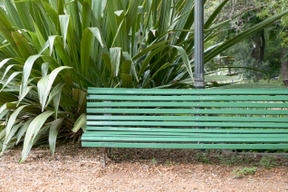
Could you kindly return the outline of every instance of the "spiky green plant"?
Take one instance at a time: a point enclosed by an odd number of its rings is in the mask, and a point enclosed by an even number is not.
[[[0,99],[0,143],[3,153],[6,148],[23,142],[23,149],[20,162],[26,158],[33,144],[49,141],[51,152],[55,151],[56,138],[64,138],[76,137],[79,129],[85,130],[85,117],[86,91],[88,86],[105,87],[134,87],[138,88],[163,87],[190,87],[193,82],[193,77],[192,73],[194,45],[193,40],[194,4],[193,0],[120,0],[116,1],[98,0],[25,0],[3,0],[0,10],[0,72],[1,76]],[[258,24],[230,39],[207,48],[205,55],[206,62],[243,39],[277,20],[288,12],[284,12]],[[220,28],[229,21],[225,21],[219,24],[216,19],[221,10],[228,0],[224,0],[205,22],[205,44],[217,35]]]

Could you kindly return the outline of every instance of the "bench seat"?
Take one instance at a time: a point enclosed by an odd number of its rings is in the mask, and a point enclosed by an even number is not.
[[[196,149],[288,149],[288,89],[212,89],[208,90],[186,89],[157,89],[89,88],[87,99],[87,130],[83,135],[81,139],[83,147],[124,148],[180,148],[185,149],[189,148]]]

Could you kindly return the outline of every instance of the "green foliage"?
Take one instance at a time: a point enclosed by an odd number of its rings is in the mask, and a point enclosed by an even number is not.
[[[236,174],[232,177],[236,178],[243,177],[247,175],[254,175],[257,170],[257,167],[250,167],[252,168],[246,167],[244,167],[240,169],[238,168],[232,171],[232,174]]]
[[[269,17],[274,14],[276,14],[288,9],[288,2],[286,1],[269,0],[265,0],[257,1],[259,0],[254,0],[256,4],[261,10],[258,15],[259,17],[264,18]],[[287,47],[288,45],[288,34],[287,30],[288,24],[288,17],[287,15],[283,17],[282,17],[280,21],[280,22],[277,23],[281,26],[281,30],[279,36],[280,38],[281,36],[281,45]]]
[[[270,156],[263,156],[260,161],[259,164],[264,167],[266,168],[264,169],[270,169],[278,165],[277,160],[273,155],[268,155]]]
[[[158,161],[154,158],[153,158],[150,163],[150,164],[155,165],[159,164],[158,163]]]
[[[210,161],[209,156],[207,151],[205,152],[200,152],[196,153],[196,157],[195,157],[198,162],[199,160],[199,162],[207,164],[211,162]]]
[[[104,87],[123,87],[150,88],[154,87],[187,88],[193,84],[193,71],[194,35],[193,30],[194,14],[193,1],[171,0],[167,1],[147,0],[132,1],[128,0],[115,1],[77,0],[63,0],[59,1],[37,0],[14,1],[4,0],[0,12],[0,74],[2,78],[0,82],[0,145],[2,145],[2,151],[16,144],[23,143],[23,150],[20,162],[24,161],[33,145],[46,140],[49,144],[53,154],[55,150],[56,138],[66,139],[79,136],[76,132],[80,129],[85,130],[85,118],[86,93],[89,86]],[[223,1],[208,17],[205,26],[205,62],[209,61],[225,50],[277,20],[287,13],[287,11],[274,16],[221,43],[215,45],[212,40],[219,32],[222,26],[231,19],[217,24],[217,16],[228,1]]]
[[[227,54],[234,56],[234,61],[230,65],[232,70],[242,75],[244,80],[247,81],[259,82],[260,79],[266,79],[266,80],[279,75],[280,67],[281,66],[280,59],[280,52],[279,44],[273,43],[269,41],[265,41],[268,48],[265,52],[265,56],[263,61],[258,60],[252,56],[255,50],[253,46],[255,42],[251,39],[240,43],[228,51]],[[276,52],[277,47],[279,48]]]
[[[239,165],[243,164],[243,158],[240,156],[230,156],[232,157],[227,156],[223,156],[218,154],[217,156],[220,160],[222,164],[224,164],[232,166]]]
[[[172,163],[168,160],[166,160],[164,164],[166,165],[170,165]]]
[[[275,22],[270,26],[252,35],[243,42],[241,42],[222,54],[227,56],[222,56],[209,66],[220,67],[229,67],[230,71],[235,72],[235,74],[241,74],[245,80],[250,82],[252,79],[255,83],[260,79],[264,79],[269,82],[270,78],[277,77],[278,78],[282,59],[282,65],[286,57],[281,50],[285,44],[285,37],[287,37],[287,20],[288,16],[284,15],[279,21]],[[251,1],[235,0],[235,1],[228,3],[224,10],[227,14],[221,17],[224,18],[231,17],[231,13],[241,13],[241,16],[236,19],[225,26],[230,30],[226,30],[218,35],[219,39],[230,37],[257,24],[274,15],[283,11],[288,4],[284,1],[253,0]],[[216,1],[214,3],[218,3],[221,1]],[[243,11],[249,9],[252,11]],[[257,69],[259,70],[252,70]]]

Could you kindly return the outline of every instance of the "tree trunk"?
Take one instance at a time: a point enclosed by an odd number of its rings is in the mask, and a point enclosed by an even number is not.
[[[282,54],[281,55],[281,64],[280,75],[283,80],[288,80],[288,60],[287,51],[288,51],[287,47],[282,47],[281,50]]]
[[[261,37],[260,44],[260,59],[259,57],[261,64],[262,64],[264,60],[265,50],[265,48],[266,44],[264,31],[261,32],[261,36],[260,39]]]
[[[252,41],[254,41],[255,45],[255,47],[252,52],[251,55],[256,61],[254,67],[259,68],[261,68],[263,64],[265,52],[266,41],[265,38],[265,33],[263,29],[261,32],[257,33],[258,34],[254,36]],[[252,80],[255,82],[257,82],[261,79],[262,75],[262,74],[259,73],[255,73],[256,77]]]

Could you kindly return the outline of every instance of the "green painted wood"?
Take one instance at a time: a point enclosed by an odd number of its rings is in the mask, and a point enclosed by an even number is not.
[[[288,108],[288,103],[261,103],[241,102],[119,102],[116,101],[112,102],[87,102],[87,106],[88,108],[95,107],[222,107],[220,108],[227,107],[248,108]]]
[[[288,122],[288,120],[287,116],[279,117],[249,117],[221,116],[188,116],[190,115],[174,116],[167,115],[159,116],[145,116],[133,115],[135,116],[127,115],[121,115],[123,116],[117,115],[105,115],[101,114],[103,115],[87,115],[87,119],[88,121],[93,120],[108,120],[112,121],[119,120],[139,120],[162,121],[167,121],[165,120],[174,121],[178,121],[182,122],[189,121],[194,121],[199,122],[197,121],[212,122],[210,121],[217,122],[223,122],[221,121],[228,122]]]
[[[129,143],[101,142],[89,142],[83,141],[82,144],[83,147],[95,147],[116,148],[150,148],[171,149],[260,149],[288,149],[288,144],[200,144],[178,143]]]
[[[235,149],[288,149],[288,89],[231,89],[223,90],[219,89],[207,90],[180,90],[156,89],[131,89],[89,88],[88,91],[87,114],[87,132],[82,135],[82,146],[97,147],[164,148]],[[202,115],[196,116],[200,114],[209,114],[209,116]]]
[[[197,138],[189,137],[185,137],[169,136],[161,137],[159,136],[155,137],[149,136],[151,137],[146,137],[142,136],[142,137],[138,136],[130,137],[124,137],[116,136],[118,137],[106,136],[107,137],[103,136],[86,137],[84,134],[82,137],[82,141],[114,141],[123,142],[127,141],[134,142],[180,142],[178,143],[185,142],[210,142],[215,143],[213,142],[235,143],[239,142],[243,143],[248,142],[257,143],[255,142],[265,143],[269,142],[278,143],[288,142],[288,137],[284,138],[233,138],[226,138],[222,137],[214,138],[203,138],[199,137]]]
[[[127,95],[88,95],[86,100],[106,100],[108,101],[113,100],[132,101],[286,101],[288,100],[288,96],[264,96],[260,95],[254,96],[237,96],[239,95],[233,96],[234,95],[226,96],[215,96],[211,95],[205,96],[141,96],[135,95],[137,96]]]
[[[87,130],[90,131],[104,131],[102,132],[109,131],[116,131],[114,132],[123,131],[130,131],[135,132],[139,131],[160,132],[173,132],[194,133],[220,133],[224,134],[231,133],[244,133],[242,134],[248,133],[252,134],[254,133],[273,134],[277,133],[286,134],[288,131],[288,129],[259,129],[261,128],[253,129],[242,128],[236,129],[220,129],[222,128],[217,129],[213,128],[209,129],[197,128],[169,128],[149,127],[105,127],[91,126],[87,126]]]
[[[114,114],[233,114],[238,115],[236,114],[251,115],[286,115],[288,114],[288,110],[264,110],[244,109],[239,110],[231,109],[153,109],[135,109],[131,108],[127,109],[119,108],[121,109],[113,108],[88,108],[86,113],[93,113]]]
[[[178,90],[172,89],[141,89],[119,88],[95,88],[89,87],[88,89],[88,93],[91,94],[110,94],[119,95],[123,94],[132,95],[149,95],[153,94],[162,95],[198,95],[196,94],[205,95],[288,95],[288,91],[287,88],[279,89],[206,89],[202,90],[196,89],[176,89]]]
[[[87,125],[97,126],[95,125],[102,126],[114,126],[112,125],[119,126],[152,126],[173,127],[233,127],[250,128],[254,128],[258,127],[263,128],[288,128],[288,123],[236,123],[234,122],[230,123],[224,122],[226,123],[218,122],[173,122],[169,121],[165,122],[153,121],[89,121],[88,120]]]
[[[87,138],[102,137],[119,137],[117,136],[126,137],[154,137],[158,138],[165,137],[174,137],[179,138],[179,136],[183,137],[184,138],[191,138],[189,137],[198,138],[250,138],[252,142],[254,140],[253,139],[258,137],[265,138],[287,138],[288,134],[270,134],[272,133],[266,134],[254,134],[248,133],[250,134],[242,134],[244,133],[238,134],[226,134],[220,133],[222,134],[212,133],[193,133],[173,132],[157,132],[137,131],[139,132],[125,131],[127,132],[121,131],[116,132],[114,131],[103,131],[101,132],[90,132],[84,133],[83,138],[83,139]]]
[[[173,128],[169,128],[149,127],[107,127],[91,126],[87,126],[87,131],[91,132],[98,131],[102,131],[104,132],[109,131],[113,131],[117,132],[122,131],[128,131],[135,132],[139,131],[156,132],[173,132],[194,133],[220,133],[224,134],[231,133],[244,133],[242,134],[248,133],[252,134],[257,133],[269,134],[273,134],[277,133],[286,134],[288,133],[288,129],[259,129],[261,128],[253,129],[247,129],[242,128],[236,129],[219,129],[213,128],[209,129],[185,128],[176,128],[178,129]]]

